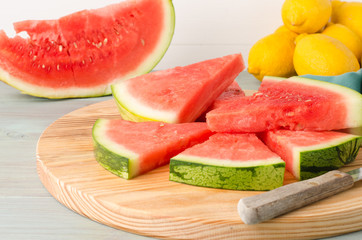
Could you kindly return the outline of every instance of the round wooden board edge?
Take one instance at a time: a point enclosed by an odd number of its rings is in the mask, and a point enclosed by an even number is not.
[[[54,174],[49,171],[40,156],[41,154],[38,152],[39,146],[42,142],[42,136],[53,128],[64,117],[79,113],[85,109],[92,108],[97,108],[113,104],[116,106],[113,99],[89,105],[71,112],[58,119],[46,128],[39,138],[37,148],[37,169],[41,181],[50,194],[61,203],[70,209],[81,215],[111,227],[146,236],[169,239],[204,239],[208,238],[219,239],[250,239],[250,237],[264,239],[310,239],[333,236],[360,230],[362,229],[362,213],[351,212],[344,217],[340,216],[344,223],[337,227],[338,223],[330,221],[330,225],[319,226],[317,222],[305,222],[297,223],[293,221],[299,217],[294,214],[291,218],[286,215],[270,221],[256,225],[246,225],[241,222],[216,222],[201,218],[199,222],[187,217],[183,218],[168,216],[159,216],[159,219],[155,219],[155,216],[145,216],[136,211],[131,214],[126,211],[124,212],[112,213],[120,216],[113,216],[113,222],[106,220],[105,214],[109,214],[110,209],[107,207],[108,203],[98,201],[86,192],[80,192],[70,185],[60,181]],[[139,218],[140,221],[136,227],[128,222],[134,218]],[[308,233],[302,226],[307,226],[314,229],[313,233]],[[275,233],[275,226],[279,226],[281,232]],[[68,193],[75,193],[78,195],[74,198]],[[91,211],[84,211],[83,206],[88,207]],[[302,227],[303,231],[299,232],[294,229]],[[162,229],[168,231],[160,232]]]

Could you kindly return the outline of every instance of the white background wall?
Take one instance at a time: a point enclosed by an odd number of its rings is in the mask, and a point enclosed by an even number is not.
[[[173,0],[176,13],[176,25],[174,37],[170,47],[163,59],[155,69],[163,69],[181,65],[186,65],[194,62],[225,55],[233,53],[241,52],[246,63],[248,54],[251,47],[257,40],[266,35],[271,33],[282,24],[281,15],[281,6],[285,0]],[[12,28],[12,22],[30,19],[48,19],[57,18],[70,13],[87,8],[95,8],[104,6],[112,3],[119,2],[119,0],[63,0],[59,1],[51,0],[33,0],[29,1],[21,0],[8,0],[0,7],[0,29],[4,29],[9,33]]]
[[[283,0],[213,0],[173,0],[176,13],[176,28],[172,44],[164,58],[158,67],[163,68],[168,66],[181,65],[185,65],[193,62],[239,52],[241,52],[246,63],[248,54],[251,47],[257,40],[266,35],[273,32],[276,28],[282,24],[280,12]]]

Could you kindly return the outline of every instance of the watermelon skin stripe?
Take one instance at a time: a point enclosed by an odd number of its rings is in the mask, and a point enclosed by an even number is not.
[[[129,163],[129,159],[120,155],[116,154],[108,149],[97,142],[96,143],[95,141],[94,146],[95,157],[98,163],[103,167],[114,174],[125,179],[130,179],[131,177],[129,169],[130,165]]]
[[[337,169],[341,167],[354,161],[357,155],[359,150],[362,143],[362,137],[356,136],[353,138],[345,141],[334,146],[329,147],[317,150],[302,151],[298,150],[300,165],[299,163],[300,170],[299,175],[300,175],[299,179],[303,180],[315,177],[325,173],[329,171]]]
[[[285,163],[281,162],[276,164],[251,167],[226,167],[190,162],[186,160],[172,158],[170,162],[170,174],[169,180],[177,182],[192,185],[204,187],[237,190],[261,191],[274,189],[283,185]]]
[[[109,139],[104,133],[105,129],[107,129],[107,125],[108,121],[103,119],[98,119],[95,123],[93,127],[92,133],[94,149],[95,157],[97,161],[102,166],[106,169],[118,176],[126,179],[130,179],[136,175],[138,175],[139,169],[139,158],[137,154],[116,143]]]
[[[262,140],[270,149],[281,157],[286,163],[286,170],[292,174],[299,180],[304,180],[318,176],[328,171],[334,170],[352,162],[356,157],[362,143],[362,136],[355,135],[341,132],[330,131],[320,132],[296,131],[281,130],[269,131],[258,135]]]

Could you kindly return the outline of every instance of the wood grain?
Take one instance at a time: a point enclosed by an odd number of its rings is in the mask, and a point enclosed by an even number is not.
[[[43,184],[58,201],[74,211],[91,219],[112,227],[147,236],[169,239],[312,239],[338,235],[362,229],[362,182],[357,182],[353,188],[342,193],[264,223],[253,225],[246,225],[242,223],[237,211],[237,204],[240,198],[254,195],[261,192],[223,190],[191,186],[168,181],[168,166],[162,167],[131,180],[124,180],[103,169],[94,159],[91,133],[91,129],[96,119],[101,118],[119,118],[116,106],[113,100],[109,100],[79,109],[62,117],[49,126],[40,137],[37,148],[37,165],[38,173]],[[345,171],[362,166],[362,155],[360,150],[357,160],[340,170]],[[296,182],[290,173],[285,174],[285,184]]]
[[[249,224],[255,224],[269,220],[281,215],[331,196],[338,194],[354,186],[354,180],[352,176],[339,170],[333,170],[335,171],[330,171],[320,176],[286,185],[264,193],[241,199],[238,204],[238,211],[240,216],[244,223]]]

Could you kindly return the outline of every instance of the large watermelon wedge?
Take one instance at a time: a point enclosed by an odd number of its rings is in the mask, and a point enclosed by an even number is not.
[[[174,9],[171,0],[128,0],[99,9],[82,11],[71,14],[56,20],[31,20],[15,23],[14,27],[17,32],[26,31],[30,38],[22,38],[18,35],[10,39],[4,32],[0,30],[0,79],[27,94],[49,98],[89,97],[111,94],[110,85],[120,80],[129,78],[149,72],[161,60],[169,45],[173,35],[175,22]]]
[[[351,162],[356,158],[362,142],[362,136],[359,136],[345,133],[330,131],[317,132],[301,131],[278,130],[276,131],[268,131],[260,135],[262,139],[268,147],[280,156],[286,163],[286,169],[294,175],[298,179],[303,180],[318,176],[328,171],[337,169]]]
[[[350,128],[362,126],[362,95],[352,89],[332,83],[298,77],[293,77],[285,80],[279,79],[275,81],[263,81],[258,92],[252,96],[241,98],[239,100],[211,111],[206,116],[209,127],[212,131],[221,132],[260,132],[268,130],[280,129],[317,131]]]
[[[209,108],[209,110],[211,110],[219,107],[229,102],[239,98],[245,96],[245,93],[241,88],[238,83],[239,82],[234,81],[220,96],[216,99],[215,100]]]
[[[214,101],[234,80],[244,68],[244,63],[241,54],[234,54],[207,60],[189,65],[150,73],[120,82],[112,86],[112,92],[117,103],[121,114],[124,119],[135,121],[161,121],[171,123],[191,122],[196,120]]]
[[[284,177],[285,164],[279,156],[270,150],[253,134],[236,134],[218,133],[213,135],[206,141],[185,150],[170,160],[170,180],[182,183],[199,186],[217,188],[239,190],[270,190],[282,186]]]
[[[221,106],[225,104],[227,104],[234,100],[245,96],[245,92],[242,90],[237,81],[235,81],[220,95],[202,115],[195,121],[204,122],[206,121],[206,113]]]
[[[194,123],[170,124],[159,122],[143,122],[139,123],[126,121],[121,119],[98,119],[93,126],[93,135],[95,154],[96,160],[106,169],[122,178],[129,179],[168,163],[171,157],[193,145],[204,141],[212,134],[207,128],[206,123]]]

